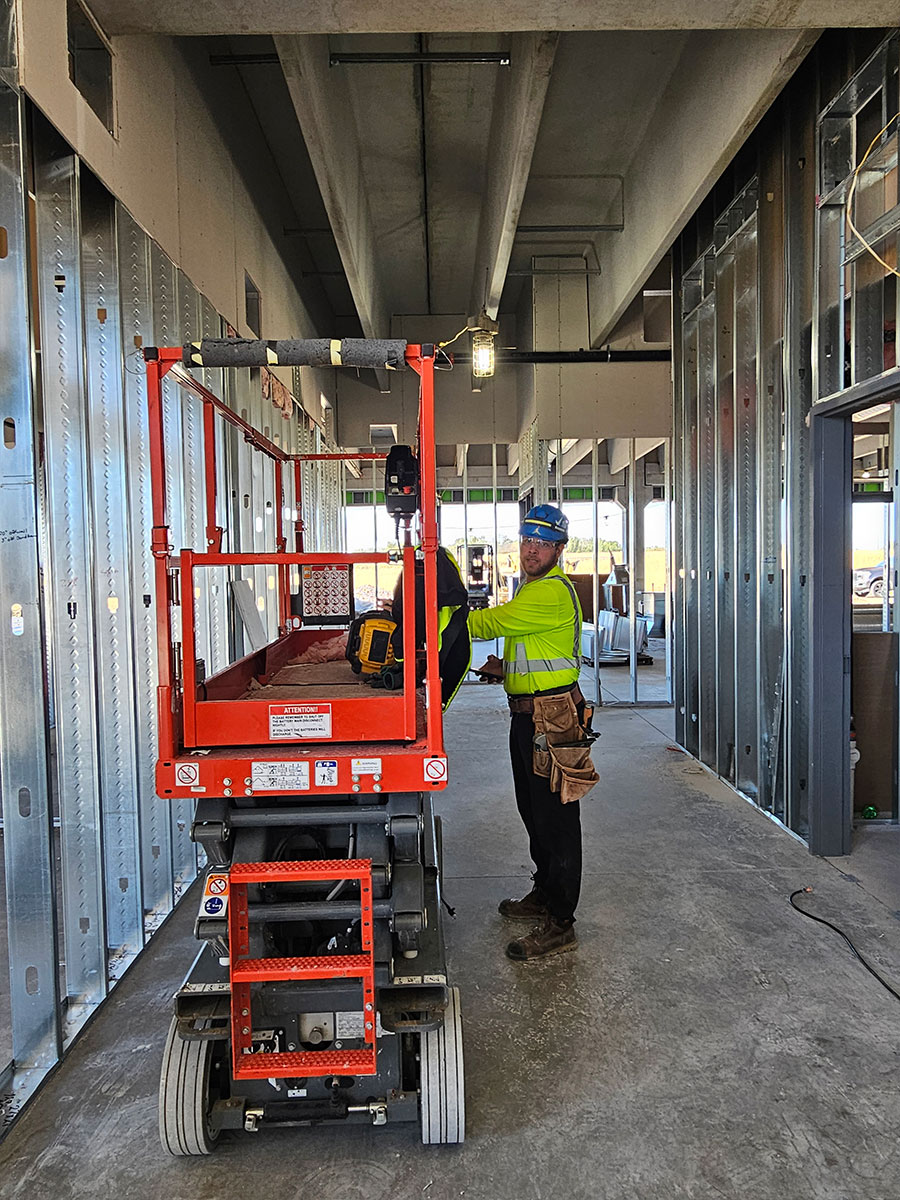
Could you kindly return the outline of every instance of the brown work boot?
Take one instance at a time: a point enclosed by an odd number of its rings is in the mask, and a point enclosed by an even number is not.
[[[516,961],[526,961],[550,956],[574,950],[578,944],[573,924],[559,921],[549,915],[542,924],[534,928],[530,933],[510,942],[506,949],[506,955]]]
[[[508,919],[525,920],[539,920],[549,916],[548,910],[543,902],[540,891],[533,887],[529,893],[520,899],[503,899],[497,908],[500,915]]]

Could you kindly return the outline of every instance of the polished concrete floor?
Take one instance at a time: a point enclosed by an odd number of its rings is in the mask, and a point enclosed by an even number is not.
[[[796,887],[813,886],[803,903],[842,925],[882,971],[900,983],[900,905],[888,905],[841,865],[812,858],[804,847],[671,746],[671,712],[604,710],[595,755],[602,782],[582,805],[587,860],[576,953],[533,965],[514,964],[502,955],[511,928],[496,915],[497,900],[527,888],[528,857],[511,798],[502,692],[467,684],[447,718],[453,782],[438,803],[444,818],[446,892],[458,915],[446,924],[452,974],[462,991],[468,1073],[468,1140],[461,1148],[421,1147],[415,1126],[273,1130],[227,1139],[209,1160],[173,1160],[162,1154],[156,1134],[156,1082],[172,993],[192,958],[193,897],[167,924],[0,1147],[0,1197],[27,1200],[207,1200],[263,1196],[325,1200],[561,1200],[892,1200],[900,1194],[900,1146],[896,1120],[900,1057],[900,1008],[830,932],[793,912],[787,898]]]

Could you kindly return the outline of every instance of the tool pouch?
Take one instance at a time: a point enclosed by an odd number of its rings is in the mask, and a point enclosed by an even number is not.
[[[580,722],[575,701],[571,693],[534,697],[534,712],[535,742],[533,750],[533,767],[535,774],[549,779],[551,791],[559,793],[562,804],[578,800],[598,782],[599,778],[590,756],[591,740],[586,734]]]

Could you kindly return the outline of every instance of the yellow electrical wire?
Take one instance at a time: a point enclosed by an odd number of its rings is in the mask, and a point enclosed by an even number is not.
[[[465,333],[474,330],[467,325],[460,330],[455,336],[447,341],[445,341],[438,343],[438,348],[442,349],[452,344]]]
[[[846,216],[848,227],[857,238],[869,254],[887,271],[900,278],[900,271],[885,261],[874,249],[855,225],[852,216],[852,207],[860,174],[869,156],[879,141],[894,122],[900,118],[899,111],[886,124],[873,139],[854,173],[846,203]]]

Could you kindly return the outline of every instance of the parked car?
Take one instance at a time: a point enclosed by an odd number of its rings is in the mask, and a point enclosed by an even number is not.
[[[853,573],[853,594],[859,596],[872,596],[879,597],[883,594],[884,586],[884,575],[885,563],[883,561],[871,567],[857,569]]]

